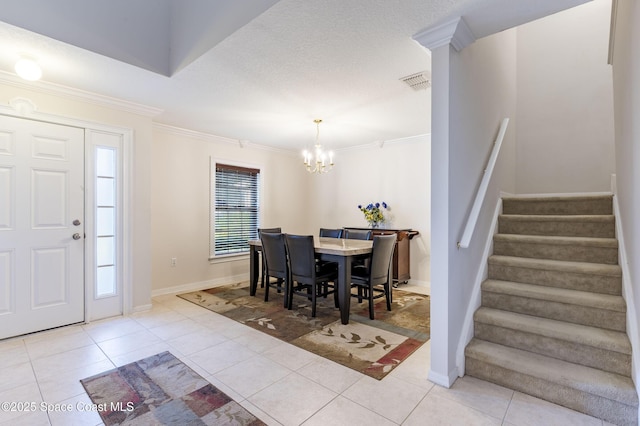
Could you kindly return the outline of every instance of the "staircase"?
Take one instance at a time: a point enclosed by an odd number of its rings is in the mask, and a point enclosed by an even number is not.
[[[621,268],[617,265],[618,252],[611,196],[588,197],[503,198],[503,213],[499,219],[499,233],[494,236],[494,253],[489,259],[488,278],[482,285],[482,302],[474,317],[475,336],[465,350],[467,374],[528,394],[619,425],[638,425],[638,397],[631,377],[631,346],[626,333],[626,306],[621,294]]]

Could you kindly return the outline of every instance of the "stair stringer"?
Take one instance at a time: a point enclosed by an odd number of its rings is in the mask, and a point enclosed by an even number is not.
[[[619,265],[622,269],[622,296],[625,300],[627,307],[627,323],[626,332],[632,347],[632,369],[631,376],[636,388],[637,393],[640,395],[640,336],[639,323],[640,319],[633,303],[626,302],[634,298],[631,275],[628,265],[624,235],[621,220],[615,220],[616,237],[618,240],[619,248],[618,252],[619,256]],[[613,210],[615,218],[619,218],[619,207],[617,194],[614,191],[613,204]],[[639,406],[638,418],[640,419],[640,408]]]
[[[462,325],[462,329],[456,352],[456,367],[458,371],[458,376],[461,377],[465,376],[466,364],[465,349],[474,336],[474,315],[481,305],[481,290],[482,282],[486,280],[488,276],[488,260],[493,252],[493,240],[498,231],[498,223],[499,217],[502,212],[502,198],[506,196],[513,196],[512,194],[501,192],[494,209],[492,220],[485,244],[483,253],[481,257],[482,261],[475,278],[472,292]]]

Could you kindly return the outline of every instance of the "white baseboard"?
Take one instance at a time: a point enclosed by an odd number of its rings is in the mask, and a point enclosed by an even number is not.
[[[142,305],[136,306],[131,309],[131,313],[134,313],[147,311],[152,309],[152,304],[144,304],[146,305]]]
[[[152,290],[151,296],[154,297],[163,295],[183,293],[201,290],[250,280],[249,279],[249,275],[246,273],[239,275],[217,279],[185,284],[176,286]]]
[[[446,388],[450,388],[458,377],[457,373],[455,369],[450,371],[448,375],[444,375],[436,372],[430,369],[428,373],[428,380],[438,385]]]
[[[399,284],[397,288],[401,290],[405,288],[406,286],[411,291],[411,287],[415,287],[419,288],[419,292],[422,294],[430,295],[431,294],[430,287],[430,281],[415,280],[411,279],[410,279],[407,284]]]

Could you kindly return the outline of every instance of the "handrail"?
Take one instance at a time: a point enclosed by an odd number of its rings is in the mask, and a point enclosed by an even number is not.
[[[509,120],[509,118],[504,118],[501,124],[501,126],[486,167],[484,170],[482,180],[478,189],[474,203],[468,218],[466,226],[461,239],[457,244],[458,248],[468,248],[472,237],[487,190],[504,137]]]

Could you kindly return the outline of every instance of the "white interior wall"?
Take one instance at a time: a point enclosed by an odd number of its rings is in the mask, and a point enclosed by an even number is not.
[[[392,222],[387,225],[417,229],[422,234],[411,241],[411,282],[420,285],[429,285],[429,138],[425,136],[386,144],[383,148],[372,146],[340,151],[336,156],[336,167],[329,173],[321,176],[308,174],[304,169],[299,153],[265,149],[250,145],[243,147],[227,139],[159,126],[154,127],[152,202],[153,293],[157,294],[222,284],[248,278],[248,259],[226,262],[210,262],[207,258],[209,251],[209,158],[213,156],[219,159],[261,168],[263,176],[263,200],[262,225],[266,227],[281,226],[284,232],[316,235],[319,227],[367,226],[357,205],[375,201],[386,201],[391,206]],[[177,258],[177,266],[171,267],[171,258]]]
[[[151,205],[152,265],[153,293],[158,294],[229,283],[248,278],[249,262],[247,257],[228,261],[209,261],[210,157],[218,161],[261,168],[262,202],[261,222],[264,227],[282,226],[286,232],[304,232],[307,228],[307,219],[299,207],[307,204],[306,176],[299,170],[298,157],[278,151],[262,149],[249,144],[242,147],[236,142],[228,139],[155,125],[152,156],[153,174]],[[177,258],[176,267],[171,266],[171,258]],[[296,173],[300,179],[291,179]]]
[[[309,207],[312,213],[309,232],[317,233],[319,227],[367,227],[367,223],[357,206],[384,201],[389,205],[389,210],[385,211],[385,215],[390,221],[382,226],[389,228],[411,228],[421,233],[410,241],[411,258],[410,263],[411,284],[428,286],[430,281],[430,190],[431,178],[430,155],[431,147],[430,134],[381,144],[373,144],[340,151],[336,153],[334,169],[326,175],[312,176],[311,185],[308,189],[311,195]]]
[[[639,330],[640,300],[640,225],[638,221],[640,214],[640,146],[640,72],[640,2],[619,0],[616,20],[615,45],[613,60],[613,74],[615,105],[616,162],[617,202],[619,206],[619,227],[623,232],[626,264],[623,264],[624,295],[628,306],[628,332],[633,348],[633,376],[637,389],[640,389],[640,334]]]
[[[595,0],[585,4],[521,26],[517,30],[517,124],[517,193],[566,193],[610,191],[610,175],[615,171],[614,156],[613,100],[611,69],[607,62],[611,0]]]

